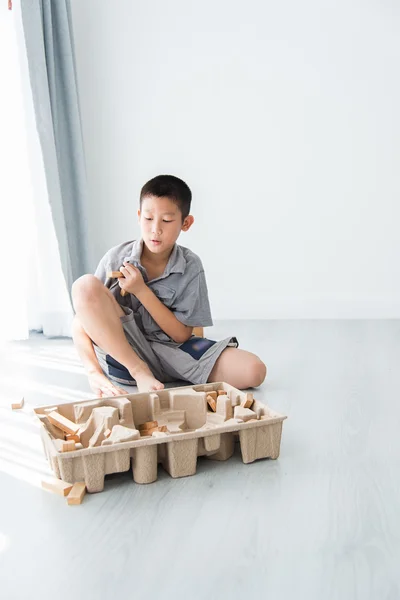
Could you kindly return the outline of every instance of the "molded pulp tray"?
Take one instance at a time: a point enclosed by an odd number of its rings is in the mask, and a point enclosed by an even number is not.
[[[41,422],[41,435],[45,452],[56,477],[70,483],[84,481],[89,492],[103,491],[105,475],[129,470],[132,462],[134,482],[142,484],[156,482],[158,462],[174,478],[196,474],[197,456],[204,456],[213,460],[228,460],[233,454],[235,437],[239,436],[242,459],[245,464],[261,458],[277,459],[279,455],[283,420],[287,417],[276,413],[260,402],[252,399],[252,394],[242,392],[228,384],[222,382],[166,389],[155,392],[129,394],[122,396],[40,407],[34,411]],[[60,452],[60,440],[64,438],[62,432],[51,424],[47,416],[53,409],[63,416],[80,425],[81,442],[85,441],[83,431],[87,432],[91,440],[85,442],[81,448],[68,452]],[[119,442],[115,433],[107,438],[97,420],[93,426],[95,414],[107,420],[108,428],[126,432],[137,439]],[[139,427],[150,421],[157,421],[160,426],[167,425],[167,433],[155,433],[140,437]],[[216,402],[216,412],[212,411],[207,401],[207,394],[221,390],[227,393],[218,395]],[[242,407],[246,400],[251,409]]]

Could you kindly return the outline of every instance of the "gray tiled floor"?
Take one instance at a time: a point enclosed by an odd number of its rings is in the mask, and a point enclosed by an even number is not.
[[[199,459],[197,475],[175,481],[160,469],[157,483],[147,486],[134,485],[131,473],[107,477],[104,493],[88,495],[81,507],[68,507],[63,499],[39,489],[40,479],[49,472],[30,410],[36,405],[92,397],[70,340],[44,340],[40,335],[25,343],[12,343],[1,353],[0,400],[0,596],[6,600],[32,598],[51,599],[111,598],[170,599],[259,598],[309,600],[398,600],[400,596],[400,321],[270,321],[222,323],[206,332],[212,339],[236,333],[243,347],[258,353],[269,366],[269,379],[254,395],[289,417],[284,424],[280,459],[243,465],[238,452],[225,464]],[[10,401],[24,394],[27,406],[17,414],[9,409]]]

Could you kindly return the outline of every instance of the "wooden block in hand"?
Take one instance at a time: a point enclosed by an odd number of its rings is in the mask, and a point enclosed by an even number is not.
[[[68,505],[80,505],[86,492],[86,487],[84,482],[78,482],[73,485],[72,488],[67,497],[67,501]]]
[[[124,278],[124,276],[121,271],[111,271],[107,272],[107,278]],[[121,296],[125,297],[124,296],[128,293],[126,291],[121,288],[120,290]]]
[[[253,394],[254,393],[249,392],[247,393],[245,393],[245,398],[241,403],[240,405],[241,407],[250,409],[254,401]]]
[[[71,421],[57,412],[53,411],[47,415],[48,420],[54,425],[66,433],[71,434],[77,434],[77,433],[81,426]]]
[[[207,394],[206,400],[207,398],[207,402],[213,412],[216,412],[216,402],[212,396],[208,395]]]
[[[24,405],[24,398],[23,398],[17,403],[12,403],[11,406],[12,410],[16,410],[21,409]]]
[[[124,276],[121,271],[110,271],[108,272],[107,273],[107,278],[120,278],[124,277]]]
[[[58,479],[53,481],[42,481],[42,487],[47,490],[58,494],[62,496],[67,496],[72,489],[73,485]]]

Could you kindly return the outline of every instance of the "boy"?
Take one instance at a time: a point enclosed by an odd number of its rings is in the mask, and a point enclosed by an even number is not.
[[[72,289],[73,304],[76,314],[73,325],[73,339],[88,375],[91,388],[99,397],[127,393],[116,384],[137,385],[139,392],[163,389],[163,383],[179,380],[195,383],[225,381],[240,389],[259,386],[266,377],[266,366],[256,355],[239,349],[236,338],[227,338],[218,342],[192,336],[193,327],[212,326],[212,321],[204,272],[200,258],[188,249],[176,244],[181,231],[188,231],[195,221],[190,211],[192,193],[186,183],[174,176],[161,175],[149,181],[141,190],[138,214],[142,239],[121,244],[108,251],[101,261],[94,275],[84,275],[74,282]],[[111,278],[106,275],[111,271],[121,271],[123,278]]]

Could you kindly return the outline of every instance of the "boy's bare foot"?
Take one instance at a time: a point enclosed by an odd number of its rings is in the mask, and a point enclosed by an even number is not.
[[[89,384],[93,392],[99,397],[108,397],[121,395],[129,393],[125,390],[115,385],[108,379],[104,373],[100,372],[96,372],[88,375]]]
[[[156,379],[148,368],[144,368],[131,374],[137,383],[138,391],[140,392],[155,391],[164,389],[164,384]]]

